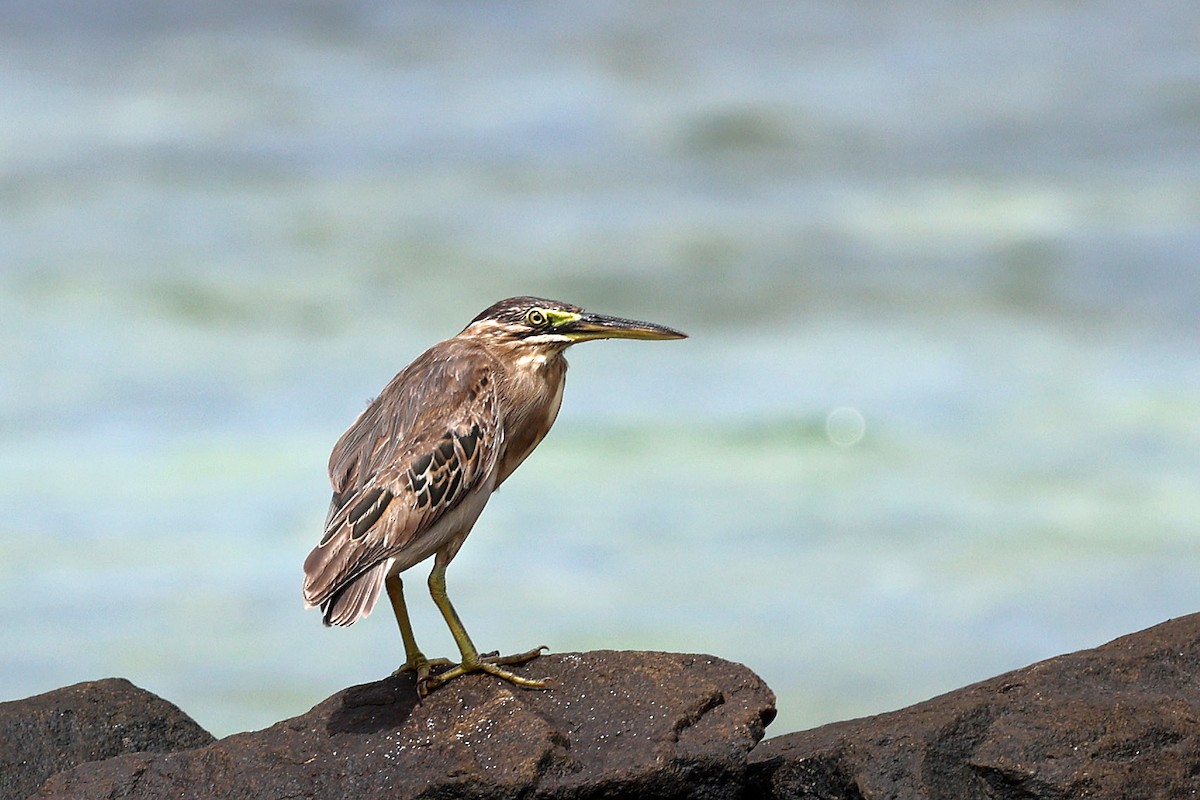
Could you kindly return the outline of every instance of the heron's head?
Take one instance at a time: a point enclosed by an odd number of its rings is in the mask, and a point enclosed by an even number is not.
[[[685,333],[657,324],[592,313],[572,304],[528,296],[519,296],[500,301],[482,311],[459,336],[486,337],[493,343],[516,350],[554,352],[578,342],[596,339],[617,338],[654,340],[687,338]]]

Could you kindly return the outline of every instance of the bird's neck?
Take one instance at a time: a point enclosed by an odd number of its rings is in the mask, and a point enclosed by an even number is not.
[[[518,371],[537,372],[546,369],[548,365],[557,360],[565,361],[561,350],[549,351],[538,349],[525,353],[519,354],[513,363],[513,368]]]
[[[509,396],[530,405],[538,405],[546,402],[555,395],[564,379],[567,366],[567,362],[562,348],[548,349],[543,347],[517,353],[506,363],[505,376],[510,388]]]
[[[561,349],[554,351],[519,356],[507,364],[503,372],[504,391],[500,392],[505,439],[505,446],[497,472],[497,487],[527,457],[549,430],[557,415],[561,404],[567,363]]]

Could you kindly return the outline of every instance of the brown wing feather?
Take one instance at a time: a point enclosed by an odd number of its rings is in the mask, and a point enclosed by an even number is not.
[[[334,491],[323,540],[305,560],[304,597],[309,605],[322,605],[330,621],[332,607],[342,593],[362,598],[353,605],[369,610],[376,600],[384,575],[376,566],[422,545],[422,535],[493,472],[503,437],[496,401],[491,359],[483,349],[452,339],[432,348],[397,375],[338,441],[330,457],[330,478]],[[371,586],[351,586],[358,579],[370,580]],[[363,611],[340,624],[348,624],[367,612]]]

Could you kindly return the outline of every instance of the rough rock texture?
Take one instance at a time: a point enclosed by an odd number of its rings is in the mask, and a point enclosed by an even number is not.
[[[35,791],[51,775],[87,762],[139,751],[168,752],[210,744],[214,738],[174,705],[122,679],[115,678],[77,684],[25,699],[0,703],[0,800],[23,800]]]
[[[918,798],[932,800],[1024,800],[1090,798],[1175,799],[1200,796],[1200,614],[1173,620],[1096,648],[1054,658],[950,693],[902,710],[778,737],[763,743],[751,754],[751,796],[817,800],[906,800]]]
[[[413,679],[408,675],[345,689],[302,715],[262,731],[237,734],[200,749],[166,755],[134,754],[85,765],[52,777],[38,790],[37,798],[290,798],[604,798],[608,797],[737,798],[744,786],[746,757],[774,715],[774,696],[764,683],[745,667],[707,656],[605,651],[543,656],[517,670],[527,675],[552,679],[551,691],[522,690],[489,676],[474,675],[450,682],[418,704]]]

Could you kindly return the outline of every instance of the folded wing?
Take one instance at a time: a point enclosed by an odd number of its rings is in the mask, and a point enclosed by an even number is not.
[[[503,435],[498,415],[491,359],[470,344],[452,340],[426,352],[392,380],[335,445],[328,464],[334,492],[323,539],[305,561],[304,595],[307,606],[321,606],[327,624],[347,625],[368,614],[375,605],[389,568],[396,561],[428,556],[439,544],[430,538],[442,532],[436,523],[454,510],[493,472]]]

